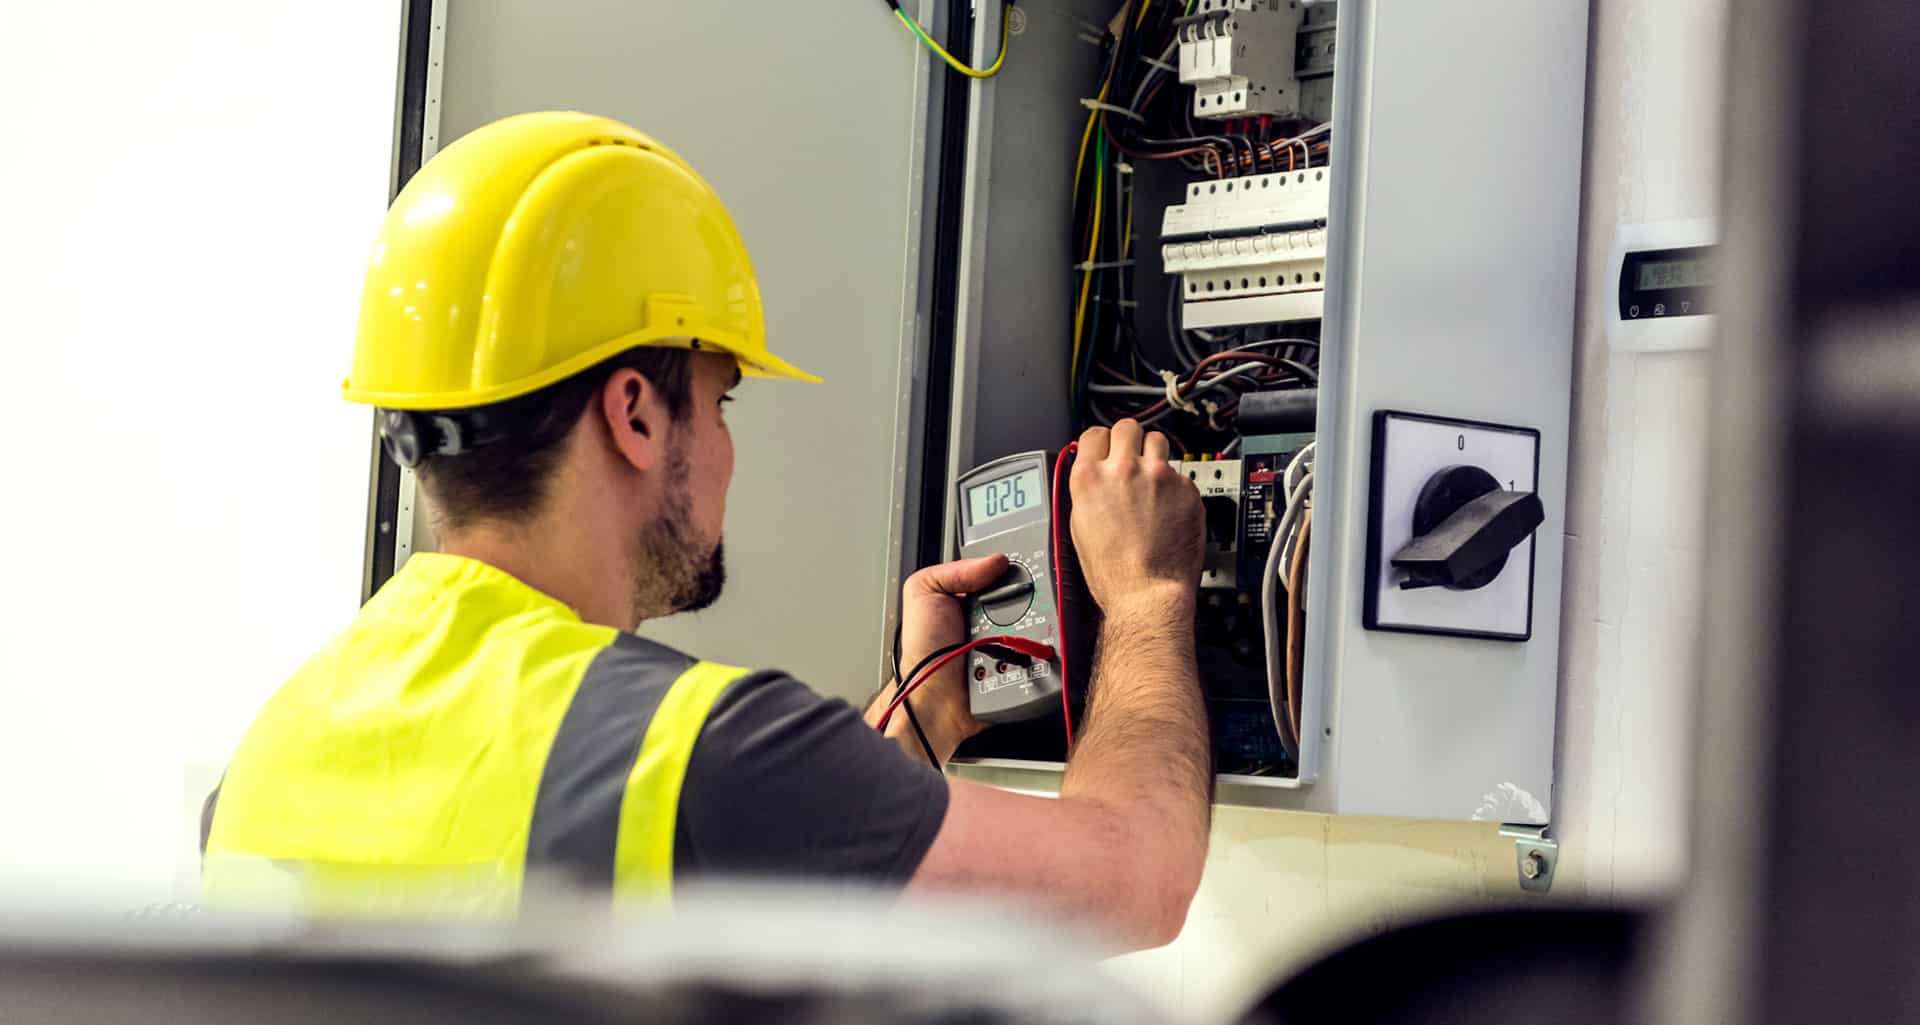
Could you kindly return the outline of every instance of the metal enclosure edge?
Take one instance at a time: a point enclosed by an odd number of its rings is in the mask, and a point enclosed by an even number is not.
[[[1454,12],[1397,0],[1349,0],[1340,6],[1335,133],[1342,155],[1334,189],[1329,296],[1321,377],[1338,383],[1321,390],[1319,476],[1335,485],[1316,495],[1317,516],[1334,528],[1310,553],[1309,579],[1325,582],[1308,596],[1308,693],[1329,696],[1321,737],[1327,782],[1309,795],[1308,807],[1350,813],[1544,823],[1551,803],[1579,208],[1584,128],[1588,18],[1586,3],[1541,5],[1507,0],[1464,20]],[[1542,433],[1539,492],[1550,513],[1538,536],[1533,640],[1519,645],[1371,632],[1362,627],[1373,413],[1392,407],[1535,428]],[[1473,96],[1506,134],[1500,147],[1465,145],[1430,117],[1431,97],[1449,92]]]
[[[940,534],[943,541],[956,535],[955,498],[943,485],[956,479],[975,462],[974,427],[978,411],[979,373],[978,346],[983,318],[988,203],[985,197],[991,175],[994,81],[969,81],[960,86],[967,94],[963,134],[958,138],[949,138],[946,144],[959,146],[951,158],[961,175],[951,317],[952,343],[951,347],[949,417],[943,471]],[[994,31],[1004,13],[975,6],[976,18],[992,18]],[[980,40],[992,37],[993,31],[975,31],[976,51]],[[932,489],[924,492],[931,505]]]
[[[402,27],[398,72],[401,84],[397,94],[391,198],[396,197],[430,154],[427,141],[430,136],[437,142],[437,117],[439,81],[438,40],[444,29],[444,6],[447,0],[405,0],[401,7]],[[389,579],[412,548],[413,515],[415,503],[414,477],[387,457],[380,440],[377,411],[372,419],[372,484],[366,528],[368,537],[361,601],[366,602]]]
[[[910,183],[920,196],[920,216],[907,218],[906,253],[901,276],[902,316],[897,375],[898,400],[893,451],[894,502],[885,555],[884,579],[893,581],[883,603],[882,636],[892,639],[899,627],[901,583],[924,558],[928,517],[921,510],[930,484],[925,440],[946,413],[944,395],[937,396],[932,387],[934,319],[924,307],[935,293],[942,241],[937,227],[930,245],[924,225],[938,222],[940,195],[927,187],[929,172],[943,173],[946,141],[936,127],[943,118],[951,82],[943,82],[931,54],[921,48],[917,53],[913,105],[925,114],[917,120],[907,153]],[[883,686],[892,676],[890,650],[879,652],[874,674]],[[919,16],[926,24],[929,9],[940,0],[922,0]]]
[[[953,421],[944,478],[948,483],[976,463],[1033,448],[1058,449],[1071,423],[1065,409],[1069,317],[1063,290],[1073,262],[1061,213],[1070,201],[1072,142],[1087,111],[1076,102],[1096,70],[1100,50],[1082,40],[1082,34],[1111,16],[1113,4],[1104,0],[1064,0],[1050,5],[1025,7],[1024,30],[1011,38],[1007,64],[997,78],[974,84],[965,140],[965,205],[952,391]],[[1002,11],[978,7],[976,62],[989,39],[997,39]],[[1055,126],[1066,130],[1047,137],[1066,139],[1062,147],[1034,147],[1027,144]],[[993,388],[983,388],[982,374],[991,367]],[[948,518],[942,533],[951,537],[955,526]]]

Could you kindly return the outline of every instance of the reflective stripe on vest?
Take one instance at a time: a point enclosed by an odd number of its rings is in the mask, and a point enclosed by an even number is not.
[[[550,866],[568,870],[573,883],[591,887],[615,887],[623,893],[656,891],[671,879],[678,799],[692,747],[711,707],[727,685],[745,674],[743,670],[701,662],[689,667],[663,689],[652,651],[638,650],[625,635],[597,657],[582,681],[553,741],[534,804],[526,854],[529,867]]]
[[[745,670],[697,662],[648,640],[581,623],[572,611],[493,568],[449,556],[419,555],[391,580],[350,629],[294,676],[261,713],[227,769],[206,843],[202,885],[210,903],[345,915],[497,915],[514,911],[530,878],[611,892],[621,899],[662,899],[671,887],[679,794],[693,746],[716,699]]]

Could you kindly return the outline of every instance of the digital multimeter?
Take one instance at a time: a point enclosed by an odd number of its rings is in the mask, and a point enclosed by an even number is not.
[[[969,639],[1011,635],[1043,643],[1066,653],[1075,676],[1087,671],[1079,627],[1085,603],[1067,529],[1068,509],[1058,509],[1060,542],[1067,551],[1054,551],[1055,512],[1051,490],[1052,463],[1047,452],[1030,452],[1001,458],[964,473],[956,480],[955,553],[962,559],[1001,553],[1010,561],[1005,574],[967,602]],[[965,666],[972,714],[981,721],[1005,723],[1035,718],[1062,707],[1062,660],[1015,662],[989,650],[975,650]],[[1056,607],[1055,566],[1061,566],[1065,611]]]

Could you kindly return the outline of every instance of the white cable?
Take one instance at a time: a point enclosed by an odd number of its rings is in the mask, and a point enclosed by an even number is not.
[[[1297,474],[1309,467],[1316,454],[1317,443],[1309,443],[1290,461],[1282,476],[1283,493],[1290,496],[1298,482]]]
[[[1283,538],[1292,530],[1292,522],[1304,506],[1306,496],[1311,490],[1313,477],[1311,465],[1317,445],[1310,443],[1300,451],[1288,465],[1281,478],[1285,488],[1285,509],[1273,532],[1261,584],[1262,617],[1270,704],[1283,744],[1297,761],[1299,757],[1299,738],[1293,734],[1290,718],[1283,714],[1285,682],[1276,613],[1278,579]]]
[[[1091,110],[1121,115],[1144,124],[1146,120],[1143,116],[1129,109],[1090,98],[1081,98],[1079,102],[1082,106]]]
[[[1160,374],[1165,384],[1164,398],[1169,407],[1190,414],[1200,412],[1194,403],[1180,395],[1179,388],[1182,379],[1181,375],[1169,370],[1161,370]]]
[[[1288,512],[1276,527],[1262,579],[1262,616],[1270,706],[1284,743],[1297,760],[1299,738],[1293,735],[1289,716],[1283,710],[1286,704],[1283,654],[1278,623],[1279,612],[1283,605],[1278,596],[1278,578],[1283,547],[1280,541],[1292,527],[1288,519],[1302,505],[1298,500],[1311,485],[1312,476],[1309,472],[1293,494],[1288,496]]]

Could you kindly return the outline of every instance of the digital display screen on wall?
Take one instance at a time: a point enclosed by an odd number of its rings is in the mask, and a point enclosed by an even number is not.
[[[1692,258],[1660,261],[1650,261],[1639,265],[1636,288],[1643,291],[1702,287],[1712,284],[1711,268],[1705,259]]]

